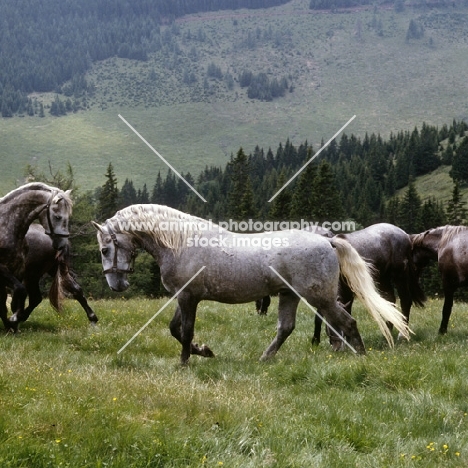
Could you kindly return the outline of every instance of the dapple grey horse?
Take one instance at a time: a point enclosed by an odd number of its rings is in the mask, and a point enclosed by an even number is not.
[[[42,300],[42,293],[40,287],[40,281],[43,276],[50,275],[53,279],[49,292],[49,299],[52,306],[59,312],[62,308],[62,300],[65,295],[69,295],[79,302],[91,323],[96,323],[98,318],[88,302],[80,286],[70,268],[70,250],[69,243],[58,251],[53,248],[53,241],[45,232],[44,228],[39,224],[32,224],[26,235],[26,240],[28,247],[23,282],[27,290],[28,298],[28,303],[23,315],[25,321]]]
[[[153,256],[160,268],[162,281],[166,289],[177,296],[178,306],[170,325],[171,334],[182,344],[181,363],[186,365],[191,354],[213,356],[212,351],[205,345],[201,347],[193,343],[195,320],[198,303],[204,299],[233,304],[250,302],[267,295],[279,294],[277,335],[262,355],[262,360],[273,357],[295,327],[296,309],[301,298],[319,309],[329,324],[342,331],[349,344],[358,352],[364,354],[365,349],[355,321],[337,302],[338,286],[340,274],[345,276],[349,284],[364,302],[386,338],[394,344],[385,322],[391,321],[401,333],[409,338],[409,330],[402,315],[393,305],[378,294],[366,264],[345,239],[330,239],[297,230],[255,234],[238,235],[204,220],[161,205],[133,205],[120,211],[102,225],[95,223],[104,272],[110,288],[121,292],[129,287],[128,274],[132,272],[136,250],[141,247]]]
[[[25,237],[29,227],[35,219],[39,219],[41,223],[52,240],[54,249],[59,250],[65,246],[68,241],[68,222],[72,207],[72,203],[69,193],[43,183],[33,182],[22,186],[12,191],[0,199],[0,316],[6,329],[16,331],[19,323],[24,320],[24,305],[27,293],[22,281],[27,251],[27,245]],[[12,291],[12,301],[11,305],[13,314],[9,319],[6,304],[7,290]]]

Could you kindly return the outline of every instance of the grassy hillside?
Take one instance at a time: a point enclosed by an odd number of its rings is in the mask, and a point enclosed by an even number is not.
[[[409,130],[426,122],[434,126],[468,117],[466,70],[467,64],[463,57],[466,52],[468,32],[468,8],[414,10],[409,7],[399,14],[390,9],[362,9],[340,13],[310,12],[308,0],[294,0],[284,6],[266,10],[222,12],[184,17],[163,30],[164,47],[151,55],[148,63],[113,58],[95,65],[87,78],[97,86],[95,96],[91,99],[89,111],[58,118],[46,117],[2,119],[0,123],[0,191],[4,193],[20,183],[25,165],[34,163],[45,169],[50,161],[58,169],[70,161],[83,190],[102,185],[107,164],[112,161],[121,184],[127,176],[139,187],[145,182],[151,187],[159,170],[165,171],[166,167],[119,118],[119,113],[134,126],[149,142],[179,170],[196,175],[206,165],[223,165],[241,145],[249,153],[256,145],[273,148],[288,138],[295,144],[308,140],[316,145],[330,137],[353,115],[358,115],[345,132],[363,136],[366,132],[387,135],[398,130]],[[249,99],[236,80],[244,69],[278,78],[287,77],[295,90],[270,103]],[[228,73],[235,81],[231,90],[224,79],[207,78],[206,72],[210,63],[219,66],[225,78]],[[424,37],[406,42],[406,35],[411,18],[424,27]],[[54,95],[39,96],[38,100],[50,102]],[[187,73],[192,75],[193,83],[185,84]]]

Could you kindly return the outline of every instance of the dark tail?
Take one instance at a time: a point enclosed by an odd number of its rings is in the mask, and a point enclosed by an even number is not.
[[[427,298],[419,282],[419,275],[417,274],[416,267],[411,256],[410,255],[408,266],[408,284],[410,292],[413,305],[420,307],[424,307],[424,303],[427,299]]]
[[[61,251],[57,253],[56,259],[57,263],[57,268],[56,273],[53,279],[51,287],[49,291],[49,299],[50,303],[55,310],[60,313],[62,310],[63,301],[65,294],[66,287],[64,287],[67,281],[70,281],[69,264],[69,247],[68,245],[61,250]]]

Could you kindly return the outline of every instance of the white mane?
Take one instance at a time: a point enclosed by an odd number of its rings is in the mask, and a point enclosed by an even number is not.
[[[111,223],[116,232],[123,233],[127,232],[141,238],[142,234],[151,236],[159,245],[172,249],[178,252],[187,244],[187,239],[196,234],[208,229],[211,226],[218,228],[218,226],[206,220],[182,212],[166,206],[154,204],[136,204],[125,208],[119,211],[110,219],[106,221]]]

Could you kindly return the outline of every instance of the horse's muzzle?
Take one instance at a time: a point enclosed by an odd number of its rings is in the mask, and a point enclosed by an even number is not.
[[[107,282],[111,290],[115,292],[122,292],[126,290],[127,290],[130,285],[130,284],[126,277],[110,273],[105,275],[106,277]]]

